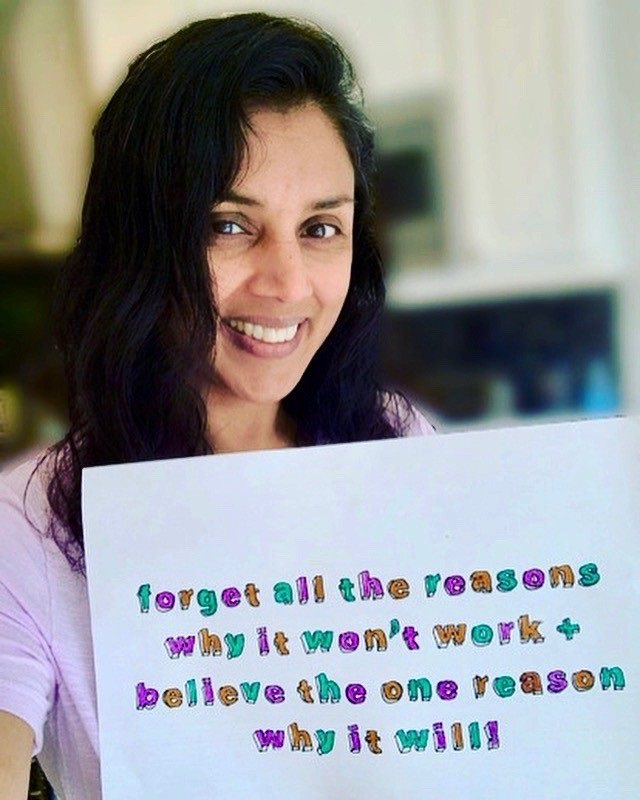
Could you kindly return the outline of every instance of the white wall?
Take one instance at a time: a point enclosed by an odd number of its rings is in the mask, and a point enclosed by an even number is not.
[[[624,256],[627,267],[627,277],[621,299],[621,350],[625,393],[630,411],[640,414],[640,90],[640,59],[638,55],[638,43],[640,39],[640,4],[635,0],[617,0],[607,6],[608,22],[605,28],[607,44],[606,55],[609,80],[609,106],[614,128],[616,182],[620,200],[618,210],[623,240]]]
[[[31,234],[31,243],[34,248],[58,250],[67,246],[75,234],[85,182],[90,149],[91,106],[83,71],[82,45],[76,25],[74,0],[24,0],[17,5],[6,41],[7,74],[3,78],[10,82],[10,91],[15,103],[16,126],[21,132],[23,162],[35,217],[35,225]]]

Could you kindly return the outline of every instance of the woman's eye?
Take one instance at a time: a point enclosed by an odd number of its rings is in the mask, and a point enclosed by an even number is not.
[[[312,238],[325,239],[332,238],[338,235],[340,232],[339,228],[335,225],[327,223],[316,223],[306,228],[306,234]]]
[[[244,233],[246,232],[239,224],[231,220],[222,219],[218,220],[212,220],[212,230],[215,235],[229,236],[233,236]]]

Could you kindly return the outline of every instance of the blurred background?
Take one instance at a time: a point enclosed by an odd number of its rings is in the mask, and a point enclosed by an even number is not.
[[[217,0],[0,0],[0,460],[59,437],[64,430],[65,389],[49,326],[49,305],[55,272],[74,241],[91,152],[91,127],[102,104],[125,74],[127,64],[140,50],[192,19],[240,10],[263,10],[310,18],[332,31],[354,58],[378,136],[379,234],[387,266],[388,294],[382,365],[387,383],[405,390],[432,415],[441,430],[484,427],[637,411],[640,403],[640,242],[637,232],[640,209],[640,59],[640,3],[636,0],[397,0],[392,4],[375,0],[326,0],[322,3]]]

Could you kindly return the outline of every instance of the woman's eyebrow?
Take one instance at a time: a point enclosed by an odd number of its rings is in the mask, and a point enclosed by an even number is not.
[[[310,204],[308,208],[312,210],[324,210],[336,208],[345,204],[354,203],[354,197],[349,195],[338,195],[340,196],[331,197],[319,200]],[[217,205],[226,202],[232,202],[241,205],[256,207],[261,207],[265,205],[258,200],[238,193],[230,189]]]

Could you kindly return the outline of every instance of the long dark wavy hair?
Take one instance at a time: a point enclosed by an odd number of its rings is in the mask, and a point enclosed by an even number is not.
[[[82,467],[213,453],[206,435],[207,417],[203,391],[211,379],[218,316],[207,257],[211,207],[233,185],[246,151],[251,113],[258,109],[286,110],[310,101],[317,104],[334,123],[349,153],[355,171],[355,211],[351,284],[339,319],[294,390],[282,402],[295,424],[299,444],[377,439],[401,435],[412,410],[399,396],[381,393],[375,374],[378,324],[384,300],[381,264],[372,231],[373,134],[362,108],[362,96],[350,62],[333,37],[311,24],[257,12],[195,22],[138,56],[94,127],[94,159],[86,193],[78,242],[59,275],[55,313],[58,343],[63,355],[68,386],[70,431],[45,457],[52,534],[74,568],[84,569],[81,509],[81,475]]]

